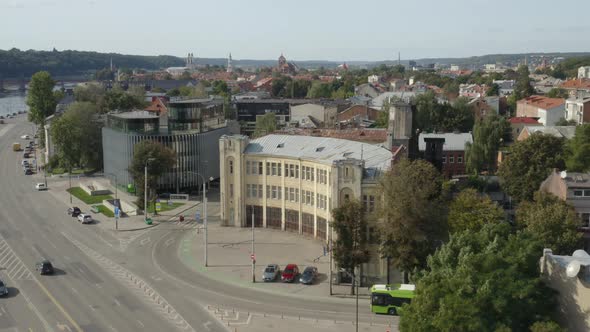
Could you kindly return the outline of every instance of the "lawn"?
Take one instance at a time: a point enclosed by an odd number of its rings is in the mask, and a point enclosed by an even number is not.
[[[99,209],[99,213],[101,213],[106,216],[112,218],[114,217],[114,213],[105,206],[103,205],[97,205],[98,209]]]
[[[169,206],[167,202],[161,202],[161,210],[157,212],[163,212],[167,211],[172,210],[180,206],[184,205],[183,203],[173,202],[171,206]],[[154,213],[154,204],[150,202],[148,205],[148,212],[150,213]]]
[[[79,187],[71,187],[73,188],[66,190],[69,192],[74,196],[76,197],[85,203],[90,205],[93,204],[98,204],[103,202],[103,200],[108,199],[112,199],[114,198],[110,195],[106,195],[92,196],[89,195],[83,190]]]

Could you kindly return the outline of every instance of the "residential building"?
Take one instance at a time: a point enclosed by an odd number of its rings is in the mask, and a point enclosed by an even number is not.
[[[310,103],[310,100],[306,99],[242,99],[238,100],[234,100],[232,103],[237,112],[237,119],[241,125],[241,133],[248,135],[252,135],[255,130],[256,122],[257,118],[261,117],[268,113],[274,113],[277,120],[277,124],[279,128],[288,124],[290,120],[290,109],[292,105],[300,105]]]
[[[399,91],[403,90],[406,86],[406,81],[402,79],[395,79],[390,82],[390,87],[391,91]]]
[[[399,100],[408,103],[416,96],[423,92],[405,91],[397,91],[395,92],[385,92],[379,95],[372,99],[369,105],[370,106],[377,109],[382,109],[384,103],[392,104],[394,101]]]
[[[472,84],[460,84],[459,89],[459,96],[470,98],[475,98],[484,97],[488,88],[486,85]]]
[[[583,98],[571,98],[566,100],[565,111],[564,119],[568,120],[572,120],[579,124],[584,124],[590,122],[590,96]]]
[[[355,87],[355,95],[358,96],[374,98],[376,97],[384,91],[380,88],[373,84],[367,83],[366,83]]]
[[[177,160],[175,166],[165,172],[158,180],[158,190],[178,193],[194,190],[202,183],[201,179],[195,172],[201,174],[206,180],[210,177],[219,178],[219,163],[217,143],[221,136],[230,133],[224,117],[222,101],[213,99],[191,99],[193,100],[174,101],[169,104],[167,113],[159,115],[153,112],[137,111],[118,113],[108,113],[107,118],[107,125],[102,130],[104,173],[114,174],[119,185],[135,184],[128,170],[133,158],[134,146],[141,141],[150,140],[159,142],[175,151]]]
[[[590,298],[590,258],[588,255],[588,249],[584,250],[576,250],[571,256],[567,255],[554,255],[551,249],[543,249],[543,256],[540,260],[540,268],[541,276],[548,286],[557,291],[557,298],[559,307],[557,311],[561,314],[557,316],[559,324],[569,331],[590,331]]]
[[[343,100],[320,100],[320,101],[290,106],[290,119],[289,123],[304,128],[327,128],[334,127],[337,122],[337,114],[350,106],[350,102]]]
[[[224,226],[251,227],[254,219],[254,226],[291,232],[316,238],[325,244],[334,235],[329,225],[333,219],[332,210],[348,200],[357,199],[365,205],[369,222],[369,238],[373,245],[374,253],[378,251],[376,240],[376,209],[378,201],[378,177],[391,166],[392,152],[380,146],[340,139],[307,136],[269,135],[253,140],[245,136],[223,136],[219,141],[219,149],[221,164],[221,222]],[[364,281],[380,280],[387,272],[387,262],[375,253],[370,263],[362,265],[361,272]]]
[[[580,79],[590,79],[590,66],[581,66],[580,68],[579,66],[577,78]]]
[[[512,140],[516,140],[519,136],[525,126],[544,126],[540,123],[539,123],[537,118],[525,117],[514,117],[509,119],[509,122],[511,126],[512,138]]]
[[[540,190],[553,194],[574,208],[581,221],[580,230],[584,232],[584,246],[586,250],[590,249],[590,173],[584,173],[561,171],[554,169],[552,173],[541,183]]]
[[[539,122],[546,126],[554,126],[560,119],[564,117],[565,109],[565,100],[561,98],[550,98],[542,96],[534,95],[517,101],[516,117],[530,117],[539,118]]]
[[[366,106],[360,105],[354,105],[343,111],[337,114],[337,123],[341,125],[347,125],[351,124],[355,127],[364,126],[374,123],[378,118],[381,111],[377,109]]]
[[[526,139],[530,136],[536,133],[550,135],[561,138],[570,139],[574,137],[575,133],[575,126],[552,126],[524,125],[521,130],[519,135],[517,137],[517,141],[521,141]]]
[[[489,73],[502,73],[506,71],[506,67],[502,65],[496,64],[485,64],[484,67],[484,72]]]
[[[488,97],[481,97],[473,98],[469,103],[473,109],[475,119],[482,119],[489,115],[494,114],[499,114],[500,102],[499,104],[500,97],[494,96]]]
[[[571,98],[581,98],[590,97],[590,78],[580,78],[566,81],[561,84],[561,88],[567,90]]]
[[[145,111],[152,112],[156,113],[158,115],[163,115],[168,113],[168,109],[166,105],[166,103],[167,103],[165,98],[159,98],[155,97],[157,98],[153,98],[152,102],[145,109]]]
[[[372,75],[368,76],[368,83],[373,84],[379,83],[381,79],[381,77],[377,75]]]
[[[501,97],[506,96],[512,95],[514,91],[515,81],[516,80],[493,80],[493,84],[497,84],[499,87],[499,92]]]
[[[472,144],[473,142],[473,138],[471,133],[445,133],[441,134],[429,133],[423,133],[419,135],[418,146],[420,153],[425,154],[427,145],[426,139],[438,139],[445,140],[442,149],[442,173],[447,179],[457,175],[464,175],[466,171],[465,151],[467,143]]]

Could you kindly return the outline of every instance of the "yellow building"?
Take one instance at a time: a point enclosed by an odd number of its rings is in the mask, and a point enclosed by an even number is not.
[[[316,238],[327,243],[330,237],[331,210],[348,199],[358,199],[364,204],[368,214],[370,238],[374,238],[374,212],[376,208],[378,177],[391,167],[392,152],[381,145],[376,145],[340,139],[320,137],[281,135],[270,135],[251,140],[245,136],[239,135],[229,136],[220,137],[221,213],[222,224],[227,226],[250,227],[253,218],[255,227],[273,228]],[[374,281],[387,274],[387,265],[378,255],[378,247],[375,240],[373,261],[363,267],[364,280]]]

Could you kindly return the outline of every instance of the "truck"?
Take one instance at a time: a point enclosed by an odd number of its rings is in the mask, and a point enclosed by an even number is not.
[[[14,143],[13,144],[13,151],[19,151],[21,150],[21,146],[20,143],[16,142]]]

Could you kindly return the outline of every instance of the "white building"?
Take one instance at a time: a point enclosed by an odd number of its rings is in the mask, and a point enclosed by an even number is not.
[[[589,78],[590,78],[590,66],[581,66],[583,67],[579,67],[578,72],[578,79]]]
[[[379,83],[380,81],[380,76],[376,75],[372,75],[368,76],[368,83],[373,84]]]

